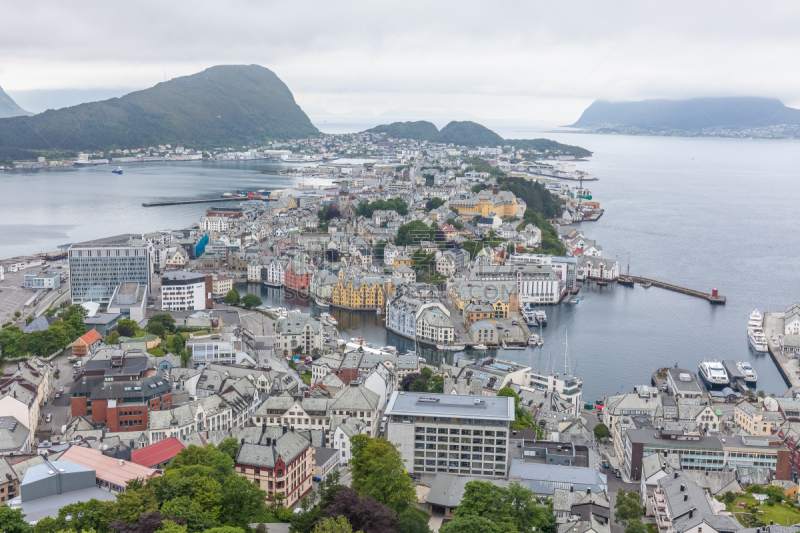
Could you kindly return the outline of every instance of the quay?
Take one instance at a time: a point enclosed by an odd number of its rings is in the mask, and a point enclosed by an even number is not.
[[[768,350],[779,372],[789,388],[784,397],[792,397],[792,392],[800,388],[800,363],[797,358],[791,357],[787,357],[783,352],[778,338],[784,331],[784,312],[768,312],[764,314],[764,333],[767,339]]]
[[[237,197],[217,197],[219,198],[203,199],[181,200],[176,200],[152,202],[141,203],[143,207],[154,207],[163,206],[180,205],[206,203],[214,203],[222,201],[237,201],[241,202],[246,200],[249,198]]]
[[[718,294],[716,288],[710,293],[707,293],[686,288],[663,282],[647,278],[635,276],[630,276],[625,278],[628,279],[634,283],[638,283],[647,286],[656,286],[668,290],[704,299],[713,304],[720,304],[722,305],[726,303],[726,297]]]

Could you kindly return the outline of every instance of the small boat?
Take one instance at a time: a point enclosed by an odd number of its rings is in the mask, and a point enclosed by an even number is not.
[[[757,375],[751,364],[748,362],[737,362],[736,365],[737,369],[744,375],[744,380],[749,383],[753,383],[757,382]]]
[[[121,175],[123,174],[123,170],[121,166],[118,166],[118,167],[112,170],[112,173]]]
[[[729,382],[729,377],[722,363],[715,361],[703,361],[699,366],[699,373],[700,375],[708,385],[727,385]]]
[[[477,344],[479,345],[474,345],[472,348],[476,350],[487,350],[488,348],[486,345],[482,344]]]
[[[540,310],[535,312],[535,315],[537,323],[543,325],[547,325],[547,317],[545,312]]]
[[[330,304],[324,299],[320,298],[319,299],[315,298],[314,301],[315,302],[317,306],[324,308],[329,308]]]
[[[539,346],[543,345],[543,342],[540,336],[536,334],[531,334],[528,340],[528,344],[531,345]]]
[[[598,286],[604,286],[608,285],[608,282],[604,280],[598,280],[597,283]]]

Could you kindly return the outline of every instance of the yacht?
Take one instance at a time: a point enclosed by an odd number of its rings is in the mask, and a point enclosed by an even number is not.
[[[479,345],[474,345],[472,348],[476,350],[487,350],[488,348],[486,345],[482,344],[477,344]]]
[[[742,375],[744,375],[744,380],[749,383],[755,383],[757,380],[757,375],[751,364],[748,362],[737,362],[736,364],[737,368]]]
[[[528,344],[530,345],[534,345],[541,346],[543,343],[539,335],[535,334],[531,334],[528,340]]]
[[[748,336],[751,346],[758,352],[768,352],[768,346],[766,337],[762,329],[760,328],[748,328]]]
[[[715,385],[727,385],[729,382],[729,377],[722,364],[715,361],[703,361],[699,366],[699,373],[706,383],[712,386]]]
[[[757,328],[763,328],[763,318],[757,309],[750,314],[748,325],[748,329]]]
[[[547,325],[547,317],[545,312],[540,310],[535,312],[535,316],[537,323],[543,325]]]

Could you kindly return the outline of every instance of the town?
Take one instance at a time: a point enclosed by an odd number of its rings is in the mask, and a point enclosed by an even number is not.
[[[618,263],[574,223],[597,220],[604,212],[588,190],[559,181],[595,179],[575,169],[572,155],[507,146],[471,149],[364,133],[274,144],[262,150],[207,152],[215,160],[266,159],[314,163],[291,171],[311,182],[290,189],[227,192],[189,227],[66,243],[53,253],[0,260],[0,341],[5,367],[0,394],[0,502],[55,530],[90,500],[108,503],[151,486],[166,487],[193,464],[193,453],[219,454],[232,464],[223,486],[245,479],[264,492],[246,519],[227,517],[224,522],[270,531],[309,531],[326,508],[342,509],[347,495],[387,520],[363,531],[392,530],[398,517],[444,533],[458,531],[468,517],[464,501],[521,487],[527,502],[546,512],[513,531],[534,527],[550,533],[576,531],[597,533],[778,531],[799,521],[798,492],[800,400],[759,395],[740,383],[717,391],[701,380],[707,377],[680,367],[657,369],[650,384],[598,398],[583,398],[583,381],[565,356],[564,372],[503,359],[498,350],[537,350],[550,306],[576,304],[583,286],[627,281]],[[415,350],[373,346],[362,337],[344,338],[334,313],[376,317],[385,329],[413,343]],[[365,449],[393,468],[392,484],[403,499],[364,493],[370,475]],[[786,326],[774,351],[794,352],[800,313],[796,304],[768,321],[772,330]],[[173,509],[174,515],[199,532],[224,519],[210,510]],[[284,301],[307,301],[308,312],[260,300],[262,286],[281,292]],[[203,158],[202,153],[163,146],[145,156]],[[96,164],[99,154],[83,154],[74,162]],[[419,355],[425,350],[448,355],[433,360]]]

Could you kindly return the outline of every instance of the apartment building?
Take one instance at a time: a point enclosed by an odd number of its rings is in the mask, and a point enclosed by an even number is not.
[[[312,354],[315,350],[322,351],[322,344],[323,330],[320,321],[309,314],[303,313],[290,313],[288,316],[279,318],[275,323],[275,347],[276,351],[282,350],[286,353],[292,353],[295,349],[302,347],[302,354]]]
[[[680,472],[674,472],[672,475],[659,479],[652,496],[648,497],[647,508],[653,511],[655,517],[658,530],[667,533],[734,533],[743,528],[731,517],[716,514],[710,504],[704,489]]]
[[[753,404],[744,400],[735,405],[734,420],[737,426],[742,428],[749,435],[772,435],[784,421],[784,417],[780,411],[767,411],[762,403]]]
[[[213,309],[213,289],[211,276],[203,273],[196,273],[185,271],[176,271],[162,274],[161,291],[162,308],[167,311],[179,311]]]
[[[442,473],[461,474],[494,478],[506,476],[509,468],[509,428],[515,417],[514,398],[502,397],[481,397],[394,391],[386,409],[387,424],[385,437],[392,443],[398,445],[407,470],[416,473]]]

